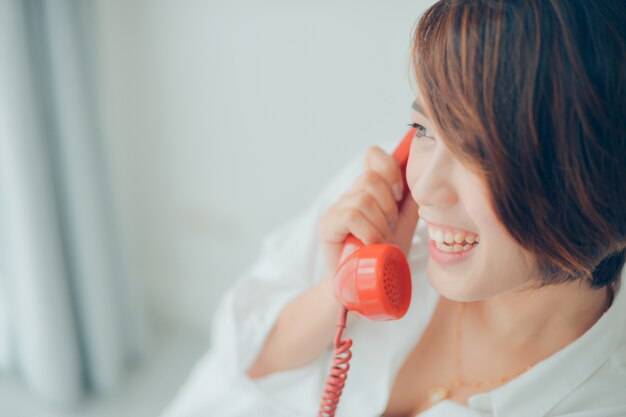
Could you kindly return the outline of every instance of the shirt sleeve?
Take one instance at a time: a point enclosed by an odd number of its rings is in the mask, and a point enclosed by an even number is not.
[[[328,184],[312,203],[307,210],[292,218],[262,239],[259,256],[222,297],[213,317],[211,331],[211,347],[194,367],[190,376],[162,417],[191,417],[206,415],[219,415],[223,417],[235,417],[253,415],[257,417],[310,416],[319,408],[321,396],[331,363],[332,349],[323,352],[312,363],[295,369],[285,370],[252,380],[246,375],[246,371],[258,355],[279,315],[288,302],[317,283],[323,277],[324,261],[319,231],[319,221],[323,215],[354,182],[363,171],[366,148],[362,149]],[[402,320],[387,322],[359,320],[344,332],[344,338],[352,338],[356,343],[352,347],[349,383],[344,389],[336,416],[358,415],[371,417],[383,411],[395,371],[402,362],[415,338],[420,335],[413,328],[427,318],[419,316],[425,308],[432,311],[436,298],[425,300],[427,281],[420,273],[414,274],[414,289],[410,309]],[[412,250],[408,259],[413,272],[424,271],[425,253]],[[417,250],[428,231],[424,228],[413,243]],[[396,142],[379,144],[387,153],[391,153]]]
[[[223,353],[230,352],[235,354],[224,355],[224,359],[228,359],[228,372],[234,375],[243,375],[257,357],[280,313],[288,302],[317,283],[322,278],[324,262],[318,228],[319,221],[328,208],[332,204],[346,191],[361,172],[363,163],[363,151],[339,173],[315,200],[308,210],[291,219],[262,240],[260,254],[256,261],[236,282],[233,287],[225,296],[214,317],[212,337],[213,345]],[[227,338],[223,332],[226,323],[230,326]]]
[[[365,149],[363,149],[332,179],[307,210],[294,217],[269,234],[262,240],[260,254],[253,264],[241,275],[221,298],[212,320],[210,349],[195,367],[190,378],[183,386],[163,417],[195,415],[201,409],[220,409],[219,398],[230,397],[233,386],[244,386],[261,396],[274,386],[281,386],[281,397],[288,397],[282,388],[289,385],[290,379],[304,392],[303,377],[311,379],[311,370],[315,364],[300,369],[278,372],[269,376],[251,380],[245,372],[258,355],[280,313],[289,301],[312,286],[322,278],[324,262],[318,226],[322,215],[353,183],[363,170]],[[293,397],[284,403],[294,404],[300,401]],[[307,394],[315,396],[317,403],[319,393],[311,392]],[[225,412],[219,415],[236,415]],[[320,363],[328,358],[319,358]],[[309,387],[316,381],[310,381]]]

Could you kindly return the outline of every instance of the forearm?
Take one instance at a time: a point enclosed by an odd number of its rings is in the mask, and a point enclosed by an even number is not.
[[[260,353],[256,360],[247,371],[247,375],[252,378],[264,376],[278,371],[292,369],[308,364],[318,357],[321,352],[331,346],[337,330],[337,320],[341,305],[334,297],[332,291],[332,281],[330,277],[325,277],[315,286],[295,298],[287,304],[279,316]],[[355,320],[355,314],[348,314],[347,326]]]

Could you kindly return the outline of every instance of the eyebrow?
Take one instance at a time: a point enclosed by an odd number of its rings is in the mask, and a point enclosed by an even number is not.
[[[412,104],[412,109],[424,116],[425,116],[424,110],[423,109],[416,99]]]

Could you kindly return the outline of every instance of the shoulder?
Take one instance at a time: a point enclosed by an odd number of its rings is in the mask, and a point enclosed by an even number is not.
[[[626,415],[626,343],[622,343],[600,368],[567,396],[552,411],[549,416],[585,416],[604,417]]]

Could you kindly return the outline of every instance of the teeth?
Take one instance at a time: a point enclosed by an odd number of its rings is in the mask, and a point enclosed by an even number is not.
[[[436,245],[438,249],[444,252],[448,252],[452,249],[453,251],[453,248],[450,247],[439,242],[436,242]]]
[[[458,232],[454,233],[450,231],[446,232],[432,227],[428,227],[428,231],[430,239],[436,242],[442,251],[453,252],[467,250],[475,243],[479,243],[479,236],[473,234],[462,232]]]
[[[439,242],[436,242],[437,247],[440,251],[448,253],[453,253],[462,252],[468,249],[464,249],[464,247],[460,245],[449,246]],[[472,245],[467,245],[469,250]]]
[[[471,245],[467,245],[463,246],[456,244],[453,246],[449,246],[440,242],[436,242],[436,245],[438,249],[444,252],[449,253],[457,253],[465,251],[471,248],[473,246]]]

